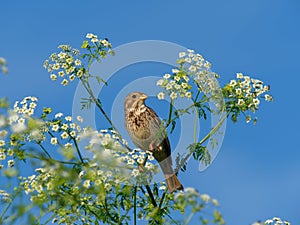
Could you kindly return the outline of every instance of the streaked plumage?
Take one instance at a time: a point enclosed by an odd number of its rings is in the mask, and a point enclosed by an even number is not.
[[[125,117],[125,126],[132,140],[137,147],[145,151],[151,151],[154,157],[159,163],[166,178],[167,185],[170,192],[174,192],[176,190],[183,190],[183,186],[182,186],[172,168],[172,164],[170,144],[164,128],[159,118],[155,112],[150,108],[146,106],[144,102],[147,97],[148,96],[140,92],[133,92],[126,97],[124,105]]]

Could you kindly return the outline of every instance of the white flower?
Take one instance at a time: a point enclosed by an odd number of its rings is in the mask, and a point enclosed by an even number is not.
[[[79,71],[78,69],[76,76],[77,74],[78,78],[82,77],[82,76],[84,73],[82,69],[80,69]]]
[[[106,183],[104,186],[104,187],[106,190],[110,190],[112,186],[111,185],[110,183]]]
[[[160,100],[163,100],[164,98],[164,94],[165,93],[161,92],[157,94],[157,98]]]
[[[25,124],[22,124],[18,123],[16,124],[15,124],[11,126],[11,130],[15,133],[19,133],[25,131],[26,129],[26,128]]]
[[[180,71],[177,69],[172,69],[172,73],[176,74],[177,73]]]
[[[163,78],[168,79],[169,79],[171,75],[169,74],[165,74],[163,77]]]
[[[68,129],[68,124],[63,124],[61,127],[61,129],[66,130]]]
[[[8,167],[13,167],[14,165],[14,160],[8,160],[7,164],[8,162]]]
[[[176,99],[177,97],[177,93],[173,92],[170,94],[170,98],[172,99]]]
[[[71,131],[70,134],[70,136],[74,138],[76,136],[76,132],[75,131]]]
[[[75,65],[78,66],[82,65],[81,64],[81,61],[78,59],[75,60]]]
[[[25,123],[25,119],[23,118],[19,118],[18,121],[19,124],[24,124]]]
[[[258,106],[260,104],[260,100],[258,98],[254,98],[256,99],[253,99],[253,102],[255,106]]]
[[[69,80],[72,81],[75,79],[75,74],[74,76],[73,74],[69,76]]]
[[[57,113],[55,116],[55,118],[59,118],[63,116],[63,113]]]
[[[238,88],[235,90],[237,95],[241,95],[242,94],[242,90],[239,88]]]
[[[81,123],[83,122],[83,118],[81,116],[77,116],[77,120]]]
[[[188,84],[184,82],[182,83],[181,84],[182,88],[186,89],[188,86]]]
[[[61,78],[62,77],[65,75],[65,72],[63,71],[59,71],[58,74]]]
[[[63,146],[65,146],[65,148],[71,148],[72,146],[72,144],[71,143],[67,143]]]
[[[161,79],[157,81],[156,85],[158,86],[162,86],[164,81],[165,80]]]
[[[179,58],[182,58],[186,56],[186,53],[184,52],[180,52],[179,54]]]
[[[67,54],[63,52],[60,52],[58,55],[58,56],[60,59],[64,59],[65,58]]]
[[[67,86],[69,82],[67,81],[69,80],[65,79],[60,83],[64,86]]]
[[[85,180],[83,184],[83,185],[85,188],[89,188],[90,186],[90,180]]]
[[[54,74],[51,74],[50,76],[51,80],[55,81],[57,78],[58,77]]]
[[[190,63],[192,62],[191,58],[185,58],[185,62]]]
[[[91,40],[91,42],[95,43],[99,41],[97,37],[93,37]]]
[[[232,87],[233,87],[237,84],[236,80],[231,80],[229,85]]]
[[[173,85],[170,83],[169,82],[166,86],[166,90],[170,90],[171,89]]]
[[[131,174],[134,178],[135,177],[139,175],[139,170],[137,169],[133,169]]]
[[[245,101],[242,99],[238,99],[238,104],[239,106],[244,105]]]
[[[65,119],[67,121],[72,121],[72,117],[70,116],[66,116]]]
[[[236,75],[238,79],[239,79],[243,78],[243,74],[241,73],[237,73]]]
[[[181,78],[178,76],[174,76],[174,80],[179,81],[180,81]]]
[[[0,153],[0,160],[5,160],[6,159],[6,155],[4,153]]]
[[[185,97],[190,98],[192,97],[192,93],[190,92],[186,92],[185,95]]]
[[[202,194],[201,196],[200,194],[200,198],[205,202],[211,201],[210,200],[210,196],[206,194]]]
[[[159,187],[159,190],[166,190],[166,186],[164,185],[163,185]]]
[[[94,34],[90,33],[89,32],[86,36],[86,38],[89,38],[90,39],[94,37]]]
[[[189,79],[188,76],[184,75],[186,76],[183,76],[183,78],[186,82],[190,80]]]
[[[186,187],[184,191],[187,193],[197,193],[197,192],[194,188],[190,187],[187,187],[187,189]]]
[[[273,222],[273,220],[269,219],[265,221],[265,224],[272,224]]]
[[[266,101],[272,101],[273,98],[271,98],[273,97],[267,94],[266,93],[264,97]]]
[[[56,145],[58,142],[56,137],[52,137],[50,142],[52,145]]]
[[[5,141],[4,140],[0,140],[0,147],[4,146],[5,145]]]
[[[151,154],[152,155],[148,155],[148,159],[149,161],[153,161],[155,159],[153,155]]]
[[[248,76],[244,76],[244,80],[248,83],[250,83],[250,77]]]
[[[63,139],[67,139],[69,136],[67,132],[63,132],[61,135],[62,140]]]
[[[189,68],[189,71],[194,72],[196,72],[197,68],[193,65],[192,64]]]
[[[181,87],[181,85],[177,84],[174,85],[174,86],[176,90],[179,90]]]
[[[219,203],[217,199],[212,199],[212,204],[216,206],[219,206]]]

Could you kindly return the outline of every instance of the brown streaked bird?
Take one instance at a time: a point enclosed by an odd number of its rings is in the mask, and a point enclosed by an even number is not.
[[[166,179],[166,181],[168,188],[171,193],[177,190],[183,190],[183,186],[178,179],[172,168],[172,162],[170,144],[164,128],[159,118],[155,112],[150,108],[145,105],[145,100],[148,96],[143,93],[139,92],[134,92],[126,96],[124,105],[125,117],[125,126],[132,140],[137,147],[145,151],[149,151],[153,153],[154,158],[158,161]]]

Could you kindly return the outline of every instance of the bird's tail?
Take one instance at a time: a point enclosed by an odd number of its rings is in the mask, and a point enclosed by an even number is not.
[[[171,157],[168,157],[164,160],[159,162],[161,168],[163,172],[166,179],[166,181],[168,188],[170,192],[171,193],[177,190],[182,190],[184,189],[182,184],[181,184],[173,170],[172,165],[172,161]]]
[[[167,185],[170,192],[171,193],[172,193],[177,190],[182,190],[184,189],[182,185],[179,180],[175,174],[167,175],[165,173],[166,181]]]

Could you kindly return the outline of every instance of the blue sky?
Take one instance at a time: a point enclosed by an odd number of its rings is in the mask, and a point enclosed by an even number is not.
[[[58,44],[68,43],[79,47],[86,33],[92,32],[109,39],[115,47],[134,41],[145,40],[160,40],[172,42],[193,49],[201,54],[212,63],[214,71],[221,75],[221,84],[227,82],[234,77],[236,72],[242,72],[263,80],[270,85],[275,101],[271,104],[262,104],[261,110],[256,114],[259,118],[258,124],[254,126],[241,122],[237,124],[228,123],[225,138],[220,152],[216,159],[208,169],[201,173],[196,170],[197,166],[191,163],[189,172],[180,175],[184,185],[196,187],[201,193],[207,193],[219,200],[221,204],[221,210],[227,223],[231,225],[247,225],[256,220],[277,216],[296,224],[300,224],[300,150],[298,142],[300,135],[299,127],[300,121],[298,114],[299,102],[298,86],[300,81],[299,71],[300,33],[300,2],[295,0],[264,0],[242,1],[235,0],[219,1],[188,0],[184,1],[172,0],[134,1],[59,1],[7,1],[1,3],[0,14],[1,33],[0,38],[0,55],[8,59],[10,75],[1,77],[0,96],[8,96],[12,102],[30,94],[39,97],[41,106],[57,107],[58,111],[71,112],[74,93],[76,84],[65,88],[50,81],[42,66],[43,61],[55,50]],[[142,75],[148,72],[158,76],[168,72],[163,65],[150,70],[148,65],[122,71],[125,77],[132,70]]]

